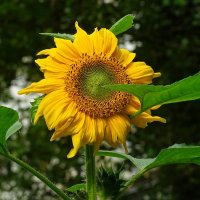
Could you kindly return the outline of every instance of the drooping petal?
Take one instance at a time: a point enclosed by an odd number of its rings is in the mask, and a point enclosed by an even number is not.
[[[53,91],[61,89],[65,87],[64,83],[64,79],[50,78],[46,79],[42,79],[41,81],[33,83],[26,88],[23,89],[18,92],[18,94],[22,94],[37,93],[47,94]]]
[[[153,69],[149,66],[144,63],[146,62],[133,62],[128,65],[126,72],[132,82],[132,83],[139,84],[148,84],[152,83],[152,79],[161,75],[160,73],[154,73]]]
[[[106,141],[110,144],[114,144],[114,147],[119,144],[125,144],[126,139],[127,135],[130,130],[130,120],[126,117],[122,115],[115,115],[111,117],[110,117],[107,122],[107,127],[109,127],[109,132],[106,132],[105,138],[106,136]]]
[[[83,129],[85,134],[84,135],[83,139],[84,143],[88,143],[91,144],[95,142],[96,142],[96,135],[98,134],[97,131],[96,121],[95,119],[90,117],[91,116],[86,115],[85,120],[84,126]]]
[[[67,65],[59,62],[49,56],[48,57],[43,59],[38,59],[34,61],[39,65],[40,69],[44,74],[44,77],[47,78],[65,78],[68,67]]]
[[[72,135],[72,139],[73,147],[68,154],[67,157],[70,158],[74,157],[77,153],[80,147],[84,145],[86,144],[84,144],[82,139],[84,134],[81,130],[80,132],[74,135]]]
[[[37,123],[38,120],[43,114],[49,129],[51,130],[56,126],[58,117],[65,111],[68,106],[70,102],[70,100],[67,94],[64,90],[60,89],[62,90],[57,90],[50,93],[45,96],[40,103],[38,107],[38,109],[35,116],[34,123]]]
[[[131,123],[138,127],[143,128],[145,128],[148,124],[149,123],[156,121],[163,122],[161,123],[166,123],[166,119],[163,118],[158,116],[152,116],[151,114],[151,110],[149,109],[139,115],[133,119],[132,118]],[[140,107],[141,106],[139,101],[138,98],[134,97],[133,96],[129,104],[126,106],[125,111],[127,115],[132,115],[138,111],[139,111]],[[159,107],[159,106],[152,108],[155,109]]]
[[[119,143],[123,143],[126,139],[127,134],[129,129],[130,129],[130,123],[128,118],[122,115],[116,115],[112,117],[108,120],[108,121],[112,134],[112,136],[115,135],[117,136],[117,141],[118,139]],[[113,138],[114,140],[114,137]]]
[[[105,131],[106,125],[106,123],[104,119],[96,119],[97,132],[96,137],[96,141],[94,145],[95,145],[95,152],[96,152],[98,151],[101,144],[104,138]]]
[[[55,122],[57,124],[55,127],[55,131],[52,137],[51,136],[51,141],[52,141],[58,138],[64,137],[68,135],[72,135],[78,132],[77,129],[78,131],[81,127],[82,121],[84,120],[84,116],[79,116],[82,114],[76,110],[76,104],[72,101],[71,101],[65,111],[66,112],[61,113],[60,115]]]
[[[68,65],[72,63],[72,59],[71,61],[68,57],[67,59],[66,55],[62,52],[63,51],[57,48],[53,48],[49,49],[46,49],[41,51],[36,55],[48,55],[52,58],[56,60],[58,60],[56,61],[64,64],[68,64]]]
[[[158,121],[164,123],[166,123],[166,119],[163,118],[158,116],[151,116],[151,112],[150,115],[148,112],[144,112],[142,113],[130,121],[134,124],[134,125],[141,128],[145,128],[148,124],[149,123],[153,123],[151,122]]]

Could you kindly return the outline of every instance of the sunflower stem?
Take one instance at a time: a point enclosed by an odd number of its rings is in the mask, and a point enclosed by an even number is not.
[[[13,154],[7,153],[9,154],[4,154],[2,155],[9,159],[13,161],[28,171],[39,179],[44,183],[54,192],[62,199],[65,200],[70,200],[70,199],[63,191],[56,187],[56,185],[55,185],[46,177],[42,174],[26,163],[12,155]]]
[[[96,200],[96,194],[97,196],[96,189],[96,176],[95,161],[94,146],[90,145],[86,145],[85,149],[85,153],[86,175],[86,189],[88,196],[88,200]]]

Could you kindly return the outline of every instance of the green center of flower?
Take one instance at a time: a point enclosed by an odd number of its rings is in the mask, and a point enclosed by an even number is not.
[[[101,66],[96,66],[94,67],[85,69],[83,73],[82,74],[81,79],[80,81],[83,94],[93,99],[98,100],[102,100],[108,98],[113,92],[110,91],[102,87],[103,86],[109,84],[111,84],[115,82],[115,78],[112,73],[108,70]]]
[[[70,97],[76,104],[78,110],[83,113],[93,118],[106,118],[122,113],[124,109],[129,102],[131,97],[128,93],[122,92],[116,92],[110,91],[101,86],[112,84],[125,84],[129,83],[129,81],[124,68],[119,62],[116,58],[106,58],[106,56],[93,54],[95,55],[91,56],[83,53],[82,59],[71,65],[66,75],[65,84],[66,82],[66,90]]]

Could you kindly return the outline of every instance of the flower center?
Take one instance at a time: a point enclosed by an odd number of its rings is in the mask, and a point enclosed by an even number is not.
[[[103,63],[92,63],[95,65],[84,67],[80,73],[80,87],[83,94],[95,100],[104,100],[110,96],[112,92],[103,88],[102,86],[109,84],[111,84],[115,82],[115,78],[111,71],[107,70]]]
[[[100,55],[100,56],[95,55],[91,56],[84,54],[82,57],[82,59],[71,65],[65,80],[66,84],[66,90],[72,100],[76,102],[78,110],[88,115],[93,118],[106,118],[122,112],[125,107],[129,102],[131,96],[127,93],[121,92],[116,92],[110,91],[102,87],[103,86],[109,84],[125,84],[130,83],[124,69],[115,58],[107,58]]]

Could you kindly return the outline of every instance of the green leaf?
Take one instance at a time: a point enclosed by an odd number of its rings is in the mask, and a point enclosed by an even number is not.
[[[146,166],[145,169],[150,169],[164,165],[175,164],[193,164],[200,165],[200,146],[192,146],[180,145],[176,144],[166,149],[163,149],[158,155],[153,162]]]
[[[6,140],[12,135],[18,131],[20,128],[21,130],[22,124],[18,121],[16,121],[8,130],[6,134]]]
[[[56,38],[60,38],[68,40],[72,40],[73,41],[74,40],[74,36],[70,34],[60,33],[40,33],[41,35],[55,37]]]
[[[86,184],[84,183],[80,183],[82,184],[77,184],[72,186],[68,188],[67,189],[68,192],[75,192],[79,190],[86,190]]]
[[[102,86],[104,87],[115,91],[122,91],[130,93],[138,97],[141,103],[141,110],[130,117],[134,117],[138,115],[144,111],[154,106],[159,105],[174,103],[186,101],[199,99],[200,97],[200,71],[199,73],[176,82],[170,85],[163,86],[161,85],[157,86],[151,85],[135,85],[131,84],[127,85],[123,84],[109,85]]]
[[[183,144],[178,144],[174,145],[169,147],[169,148],[161,150],[157,157],[153,158],[141,159],[135,158],[129,155],[115,152],[103,151],[99,151],[96,155],[103,156],[107,156],[116,157],[120,158],[127,159],[133,163],[136,167],[138,170],[125,184],[125,188],[127,188],[131,185],[138,179],[146,172],[151,169],[161,166],[165,165],[178,164],[193,164],[200,165],[200,146],[187,146]]]
[[[124,32],[133,27],[133,22],[134,16],[131,14],[129,14],[125,16],[115,23],[110,29],[110,31],[114,33],[116,35],[117,35]]]
[[[19,121],[19,117],[17,112],[16,111],[6,107],[0,106],[0,153],[7,153],[4,151],[8,151],[7,148],[6,141],[10,136],[18,131],[21,127],[21,123]]]
[[[182,144],[176,144],[165,149],[161,150],[157,157],[153,158],[141,159],[135,158],[129,155],[121,153],[109,151],[100,151],[96,154],[99,156],[105,156],[116,157],[126,159],[130,161],[135,165],[138,170],[142,170],[146,171],[150,169],[164,165],[175,164],[195,164],[200,165],[200,146],[189,146]]]
[[[32,124],[34,124],[34,120],[36,113],[38,109],[38,107],[40,103],[44,97],[44,95],[36,98],[35,98],[33,102],[31,102],[32,107],[30,108],[31,120]]]
[[[130,155],[118,152],[110,151],[99,150],[96,155],[99,156],[106,156],[120,158],[129,160],[129,161],[139,169],[143,169],[145,165],[146,166],[149,165],[154,159],[151,158],[147,159],[138,159],[131,156]]]

